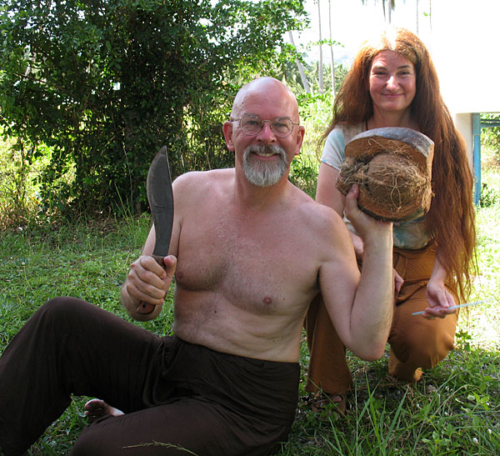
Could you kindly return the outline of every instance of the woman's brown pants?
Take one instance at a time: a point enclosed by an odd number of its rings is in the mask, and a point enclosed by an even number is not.
[[[429,306],[426,297],[426,288],[434,265],[436,254],[435,246],[432,244],[427,247],[417,251],[394,249],[394,267],[405,281],[396,298],[393,322],[388,341],[390,345],[389,374],[400,380],[412,383],[419,380],[422,374],[422,369],[430,369],[443,360],[454,347],[454,338],[458,315],[452,314],[443,319],[429,320],[421,316],[413,316],[412,313],[423,310]],[[305,321],[310,358],[306,390],[310,392],[322,391],[329,394],[345,394],[352,386],[352,379],[345,356],[345,347],[337,335],[320,294],[312,303]],[[447,288],[458,303],[456,292],[447,282]]]

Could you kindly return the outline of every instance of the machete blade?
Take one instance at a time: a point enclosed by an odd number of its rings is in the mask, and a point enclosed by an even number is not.
[[[157,257],[161,257],[161,265],[163,266],[163,259],[168,253],[171,237],[173,223],[174,207],[172,186],[166,146],[163,146],[154,158],[149,170],[147,178],[147,196],[154,223],[156,240],[154,249],[153,256]]]
[[[149,169],[147,179],[147,195],[148,201],[153,218],[155,230],[155,244],[152,256],[164,268],[163,258],[169,254],[168,253],[172,233],[174,210],[173,193],[166,146],[163,146],[154,158]],[[141,314],[149,314],[155,309],[154,305],[142,301],[136,311]]]

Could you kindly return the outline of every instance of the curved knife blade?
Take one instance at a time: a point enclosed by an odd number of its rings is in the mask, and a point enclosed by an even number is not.
[[[173,223],[174,209],[173,193],[166,146],[163,146],[154,158],[149,169],[147,179],[147,196],[150,209],[152,213],[155,230],[155,244],[152,257],[164,268],[163,258],[168,255],[168,251],[170,243]],[[151,313],[154,310],[155,306],[149,303],[141,302],[137,310],[138,313],[145,314]]]

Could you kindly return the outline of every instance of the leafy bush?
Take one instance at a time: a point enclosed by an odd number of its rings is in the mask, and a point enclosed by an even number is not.
[[[278,0],[221,0],[216,3],[210,1],[102,0],[41,3],[35,0],[3,0],[0,12],[0,68],[0,122],[7,136],[15,139],[23,150],[30,150],[32,159],[48,158],[48,163],[38,177],[41,198],[46,208],[66,209],[69,205],[85,211],[108,210],[118,204],[127,204],[141,211],[145,202],[145,179],[151,158],[162,145],[168,145],[173,177],[187,170],[229,166],[233,159],[226,153],[220,127],[230,109],[238,78],[250,79],[261,71],[273,76],[290,50],[283,42],[284,31],[300,28],[304,14],[302,1]],[[69,173],[71,178],[61,179]]]
[[[481,190],[481,194],[479,202],[480,207],[488,207],[496,204],[496,203],[498,199],[498,194],[495,190],[495,189],[490,188],[487,184],[483,183],[482,186]]]

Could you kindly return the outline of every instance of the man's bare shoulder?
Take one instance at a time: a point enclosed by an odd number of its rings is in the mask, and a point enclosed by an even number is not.
[[[191,171],[183,174],[176,178],[174,182],[176,186],[186,186],[199,185],[205,183],[212,183],[225,180],[230,179],[234,177],[234,168],[230,168],[226,169],[220,169],[205,171]]]
[[[206,195],[206,192],[217,187],[231,183],[234,178],[234,169],[221,169],[205,171],[194,171],[188,172],[176,178],[174,182],[174,190],[176,198],[182,198],[185,196],[192,200],[197,195]]]
[[[341,226],[345,225],[343,221],[336,211],[325,205],[319,203],[301,190],[296,188],[296,192],[295,199],[298,203],[298,209],[304,217],[304,220],[312,224],[316,224],[319,226],[328,226],[332,225],[341,227]]]
[[[316,202],[310,196],[306,195],[300,197],[296,209],[305,236],[309,236],[314,241],[323,245],[332,247],[333,251],[325,248],[323,253],[331,252],[337,252],[339,248],[343,250],[351,244],[350,235],[343,220],[336,211],[329,207]]]

